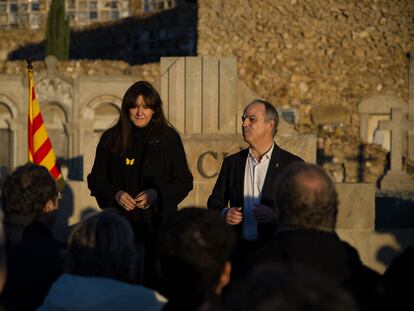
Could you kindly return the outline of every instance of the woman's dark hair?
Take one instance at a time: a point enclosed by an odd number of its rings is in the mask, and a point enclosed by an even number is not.
[[[96,214],[78,223],[70,234],[67,253],[65,255],[65,269],[68,273],[77,275],[86,276],[105,277],[127,282],[134,283],[137,278],[136,272],[137,260],[137,253],[135,248],[133,231],[129,222],[114,209],[105,209],[104,211]]]
[[[134,126],[130,120],[129,109],[134,108],[135,107],[138,96],[143,96],[145,103],[154,113],[150,121],[153,125],[153,130],[157,132],[162,132],[165,128],[169,126],[162,109],[162,102],[158,92],[148,81],[138,81],[129,87],[122,100],[121,112],[117,123],[113,127],[108,130],[110,133],[110,141],[111,151],[114,153],[126,154],[125,153],[131,143],[131,132],[132,126]]]

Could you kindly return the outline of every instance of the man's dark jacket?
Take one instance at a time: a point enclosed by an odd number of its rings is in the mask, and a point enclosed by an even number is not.
[[[53,282],[60,276],[63,271],[62,262],[63,262],[61,252],[66,248],[65,244],[56,240],[53,236],[49,226],[40,221],[35,220],[25,228],[22,239],[20,242],[10,247],[7,252],[7,278],[6,285],[1,295],[1,304],[8,310],[34,310],[41,305]]]
[[[340,240],[335,232],[321,231],[314,229],[301,229],[297,228],[279,231],[274,235],[269,243],[248,258],[240,273],[247,271],[261,264],[281,263],[288,265],[300,265],[314,272],[330,278],[337,284],[343,286],[350,291],[362,310],[370,309],[369,306],[374,296],[381,276],[376,272],[363,264],[356,249],[344,241]]]
[[[245,149],[224,159],[220,173],[213,190],[208,200],[207,204],[209,209],[213,209],[221,211],[230,203],[230,207],[243,207],[244,203],[244,178],[246,162],[249,149]],[[288,166],[294,162],[303,162],[303,159],[281,148],[275,143],[266,175],[262,190],[261,204],[266,205],[273,208],[277,214],[277,208],[274,203],[274,195],[275,185],[279,176]],[[272,223],[258,223],[258,232],[259,240],[267,240],[277,228],[277,222]],[[242,228],[242,224],[238,224],[236,229],[241,233]]]

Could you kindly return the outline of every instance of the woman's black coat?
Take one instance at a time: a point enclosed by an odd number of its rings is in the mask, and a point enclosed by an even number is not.
[[[177,211],[177,205],[186,197],[193,187],[193,177],[189,170],[182,142],[178,133],[169,126],[160,133],[150,132],[142,152],[131,150],[125,155],[111,153],[109,143],[111,132],[107,131],[103,134],[97,147],[95,161],[91,172],[88,176],[88,186],[91,191],[91,195],[96,197],[100,208],[115,207],[125,213],[132,223],[144,220],[153,226],[158,227]],[[142,191],[151,188],[157,191],[158,201],[145,210],[136,209],[133,213],[126,212],[115,200],[116,193],[121,190],[126,191],[133,197]],[[140,172],[137,177],[136,171]]]

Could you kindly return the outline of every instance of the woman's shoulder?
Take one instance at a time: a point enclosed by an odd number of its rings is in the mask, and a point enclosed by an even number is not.
[[[110,129],[105,130],[100,137],[100,143],[102,143],[106,145],[108,145],[110,141],[114,134],[114,129],[112,128],[108,128]]]
[[[174,128],[170,126],[166,126],[162,131],[162,134],[161,134],[164,139],[168,139],[181,140],[180,135],[175,128]]]

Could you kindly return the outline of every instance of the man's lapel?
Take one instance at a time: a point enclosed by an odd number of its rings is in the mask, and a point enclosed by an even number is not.
[[[262,198],[261,203],[265,203],[270,199],[271,201],[271,196],[273,195],[274,189],[273,190],[274,184],[274,180],[276,176],[279,169],[280,163],[279,164],[280,158],[280,149],[275,142],[273,151],[270,160],[269,166],[266,175],[262,190]]]
[[[240,156],[238,159],[236,166],[236,175],[237,179],[236,183],[237,189],[237,198],[240,198],[241,201],[239,202],[240,206],[243,206],[244,200],[244,182],[245,170],[248,153],[248,149],[245,149],[240,152]]]

